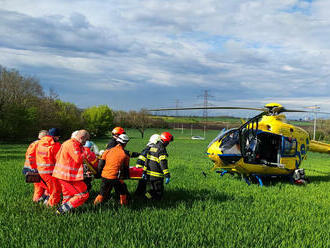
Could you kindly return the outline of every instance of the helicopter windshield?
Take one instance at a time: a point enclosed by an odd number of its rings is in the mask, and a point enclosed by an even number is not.
[[[237,129],[232,129],[224,135],[220,146],[221,152],[224,154],[236,155],[240,155],[241,154],[239,142],[239,130]]]
[[[233,130],[237,130],[237,128],[235,128],[227,130],[224,127],[217,136],[209,143],[208,148],[214,143],[217,141],[219,141],[221,139],[227,134],[233,131]]]

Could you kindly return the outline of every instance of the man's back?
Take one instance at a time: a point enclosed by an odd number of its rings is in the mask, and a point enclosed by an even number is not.
[[[59,150],[61,146],[61,144],[57,142],[55,142],[51,136],[43,136],[45,137],[41,138],[37,145],[36,150],[36,161],[39,173],[42,174],[51,174],[53,171],[55,165],[56,159],[56,155]]]
[[[125,152],[122,146],[118,144],[118,145],[114,147],[109,150],[106,150],[102,156],[102,159],[105,160],[105,165],[102,172],[102,177],[109,179],[117,179],[119,170],[121,169],[122,165],[127,166],[129,165],[129,157]]]

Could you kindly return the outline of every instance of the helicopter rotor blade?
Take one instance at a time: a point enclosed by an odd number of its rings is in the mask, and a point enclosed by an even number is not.
[[[203,110],[207,109],[208,110],[225,109],[236,109],[249,110],[264,111],[262,112],[267,111],[267,109],[261,108],[257,108],[239,107],[226,107],[218,106],[220,107],[215,107],[211,106],[213,107],[193,107],[175,108],[168,108],[150,109],[146,110],[149,111],[164,111],[188,110]]]
[[[284,112],[312,112],[310,111],[302,110],[298,110],[288,109],[282,108],[282,110],[281,108],[279,112],[281,113]]]
[[[285,112],[298,113],[311,113],[326,114],[330,114],[329,112],[310,111],[308,110],[300,110],[288,109],[281,107],[271,109],[269,108],[260,108],[240,107],[220,106],[210,106],[208,107],[192,107],[172,108],[162,108],[152,109],[148,109],[146,110],[150,112],[155,111],[165,111],[192,110],[222,110],[220,109],[227,110],[236,110],[234,109],[241,110],[252,110],[259,111],[267,113],[281,113]]]
[[[310,113],[325,114],[330,114],[329,112],[324,112],[314,111],[298,110],[286,109],[284,108],[279,111],[280,113],[285,112],[299,112]]]

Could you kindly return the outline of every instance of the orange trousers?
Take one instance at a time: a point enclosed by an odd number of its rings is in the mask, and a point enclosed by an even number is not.
[[[42,181],[38,183],[34,183],[34,189],[33,200],[34,202],[38,202],[40,200],[43,195],[48,195],[47,188],[47,187]]]
[[[41,177],[45,182],[47,186],[47,190],[50,196],[48,200],[47,206],[48,205],[52,207],[55,206],[60,203],[61,197],[61,186],[58,179],[54,177],[49,174],[40,174]]]
[[[73,208],[76,208],[80,206],[86,202],[89,197],[89,194],[87,190],[87,185],[83,182],[85,181],[68,181],[59,179],[62,189],[63,199],[62,204],[67,203]]]

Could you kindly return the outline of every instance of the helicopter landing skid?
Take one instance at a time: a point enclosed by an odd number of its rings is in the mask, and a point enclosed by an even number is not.
[[[264,187],[262,186],[264,185],[262,180],[261,177],[262,176],[251,174],[253,175],[247,176],[243,176],[242,174],[242,180],[243,178],[248,185],[249,186],[251,185],[253,177],[255,178],[260,186],[260,187]]]
[[[216,171],[216,173],[219,173],[222,178],[225,174],[229,174],[233,176],[234,176],[234,173],[232,171],[224,170],[219,170],[221,171]]]
[[[262,187],[264,186],[263,179],[276,178],[284,178],[288,179],[288,181],[292,184],[294,184],[294,180],[293,179],[292,174],[286,175],[266,175],[252,174],[248,177],[245,176],[244,178],[248,185],[251,185],[251,181],[252,183],[253,181],[258,183],[260,187]]]

